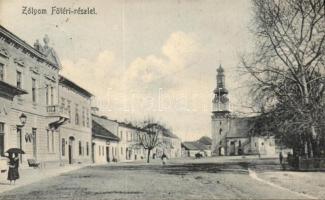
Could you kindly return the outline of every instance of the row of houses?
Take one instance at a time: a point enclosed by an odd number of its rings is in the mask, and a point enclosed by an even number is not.
[[[0,25],[0,155],[4,156],[7,149],[14,147],[22,148],[25,152],[20,158],[21,166],[27,166],[29,160],[36,160],[43,165],[83,163],[103,163],[117,161],[144,159],[146,155],[145,150],[134,144],[138,143],[138,136],[143,130],[133,125],[111,120],[106,117],[96,115],[95,110],[90,104],[94,97],[91,93],[66,77],[60,75],[61,65],[60,60],[55,51],[49,44],[49,37],[45,36],[42,43],[38,40],[31,46],[14,34]],[[170,158],[180,156],[181,148],[179,138],[172,134],[160,135],[161,145],[154,150],[155,155],[165,152]]]

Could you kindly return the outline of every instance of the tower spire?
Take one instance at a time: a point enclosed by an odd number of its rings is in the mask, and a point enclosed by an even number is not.
[[[221,64],[220,64],[218,69],[215,71],[217,71],[216,80],[217,82],[216,87],[213,92],[215,95],[213,101],[213,113],[220,112],[229,112],[229,100],[227,96],[228,92],[228,91],[225,86],[225,76],[224,72],[225,72]]]

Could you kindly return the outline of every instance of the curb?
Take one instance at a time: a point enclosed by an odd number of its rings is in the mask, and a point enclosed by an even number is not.
[[[302,196],[307,199],[320,199],[314,196],[298,192],[294,191],[289,189],[273,183],[265,180],[258,177],[256,172],[248,168],[248,171],[249,175],[251,178],[263,183],[264,183],[276,188],[290,192],[295,194],[298,195]]]

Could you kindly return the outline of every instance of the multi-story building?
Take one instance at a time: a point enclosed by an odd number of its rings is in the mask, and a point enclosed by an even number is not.
[[[27,159],[35,159],[43,163],[59,160],[58,152],[60,147],[59,142],[58,129],[62,123],[69,119],[64,110],[58,109],[58,74],[61,67],[60,62],[53,48],[49,46],[49,38],[45,36],[43,46],[37,41],[33,47],[0,25],[0,77],[1,93],[0,102],[0,151],[2,155],[8,148],[17,147],[24,150],[25,154],[21,155],[20,160],[23,166],[27,164]]]
[[[26,153],[20,156],[20,161],[23,166],[27,166],[28,160],[33,159],[45,166],[50,163],[59,163],[73,161],[81,162],[89,160],[91,152],[87,150],[87,142],[90,146],[91,138],[91,124],[89,111],[90,107],[90,93],[89,93],[70,81],[64,78],[59,76],[61,65],[58,57],[53,48],[49,46],[49,39],[46,35],[43,40],[45,44],[41,44],[38,40],[31,46],[0,25],[0,118],[0,152],[2,156],[6,150],[13,147],[21,148]],[[76,122],[77,112],[79,116],[80,125],[77,126],[71,122]],[[62,102],[61,97],[68,98]],[[69,100],[71,104],[69,108]]]
[[[59,76],[59,100],[60,104],[59,107],[65,110],[68,115],[68,120],[60,127],[59,132],[59,141],[61,142],[61,146],[59,152],[62,163],[67,163],[71,164],[76,163],[86,163],[91,162],[92,151],[91,147],[92,143],[92,134],[91,105],[91,100],[92,94],[86,90],[82,88],[75,83],[63,76]]]

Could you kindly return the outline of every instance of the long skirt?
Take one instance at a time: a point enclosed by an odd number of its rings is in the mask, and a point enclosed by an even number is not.
[[[8,178],[7,179],[11,181],[14,180],[19,179],[19,175],[18,168],[9,168],[8,174]]]

